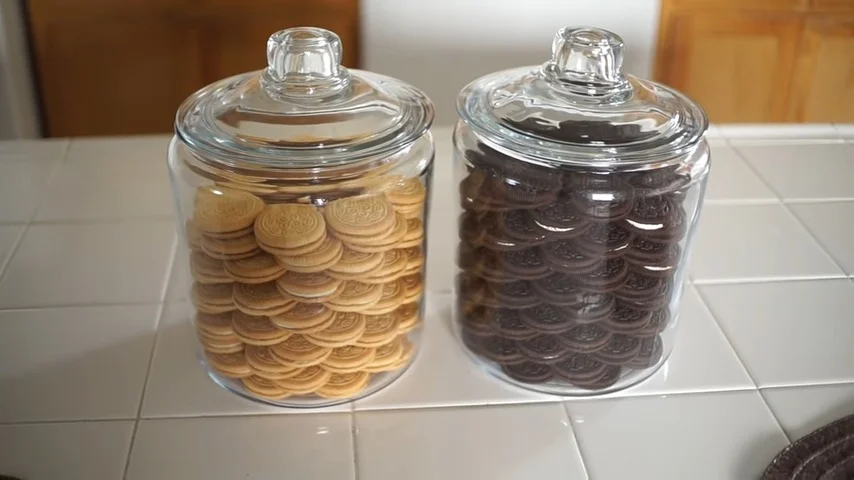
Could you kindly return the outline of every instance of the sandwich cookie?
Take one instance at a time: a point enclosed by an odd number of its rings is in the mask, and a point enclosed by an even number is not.
[[[375,236],[381,238],[391,233],[394,227],[396,218],[392,204],[382,194],[368,194],[331,201],[325,208],[323,214],[329,228],[336,234],[353,237],[358,237],[368,240],[357,242],[361,245],[370,244],[370,238]]]
[[[281,400],[292,395],[292,392],[282,387],[274,381],[258,376],[250,376],[241,380],[246,391],[257,397],[273,400]]]
[[[595,256],[589,255],[581,251],[574,241],[562,239],[547,244],[540,247],[540,251],[543,259],[554,269],[566,274],[573,275],[583,274],[592,271],[601,260]]]
[[[572,190],[571,203],[574,209],[587,219],[594,222],[613,222],[625,218],[632,209],[634,197],[632,188],[620,184],[621,182],[612,176],[597,178],[591,175],[587,175],[580,179],[580,185]]]
[[[193,303],[199,312],[211,314],[218,314],[230,312],[237,309],[232,294],[233,288],[232,284],[208,284],[194,283],[192,288],[191,295]]]
[[[372,348],[367,348],[350,345],[332,349],[332,354],[319,366],[332,373],[353,373],[362,369],[375,359],[376,350]]]
[[[559,197],[557,201],[549,205],[527,212],[534,224],[538,226],[541,230],[548,232],[548,237],[556,239],[567,239],[576,237],[581,234],[590,226],[590,222],[584,219],[575,209],[572,205],[571,199],[564,197]]]
[[[302,335],[298,334],[294,334],[284,341],[272,347],[272,351],[274,355],[280,362],[286,366],[303,368],[321,364],[328,358],[333,349],[318,346],[312,343]]]
[[[625,281],[613,294],[620,299],[644,309],[654,310],[666,306],[670,298],[670,293],[672,281],[670,277],[663,277],[649,276],[638,273],[633,270],[629,270]]]
[[[526,340],[536,336],[540,333],[526,323],[522,321],[517,310],[505,309],[501,308],[497,309],[488,308],[483,311],[484,321],[490,325],[492,330],[511,340]]]
[[[547,365],[529,361],[525,361],[514,365],[502,365],[502,371],[509,377],[520,382],[530,384],[545,383],[552,379],[553,375],[553,368]]]
[[[417,246],[403,249],[403,252],[406,256],[407,262],[403,272],[404,275],[408,275],[420,272],[425,259],[420,246]]]
[[[660,337],[656,335],[657,336],[646,338],[641,341],[641,346],[640,351],[635,359],[632,360],[625,366],[636,369],[642,369],[649,368],[657,364],[662,357],[663,353],[663,344]]]
[[[201,246],[202,232],[191,219],[185,222],[185,233],[189,249],[192,251],[197,251],[201,250]]]
[[[350,280],[343,283],[344,287],[342,291],[334,298],[325,303],[328,308],[337,312],[360,312],[370,308],[376,304],[381,298],[383,294],[383,285],[379,284],[369,284]]]
[[[622,334],[614,334],[603,348],[594,354],[597,360],[608,365],[623,365],[635,359],[641,351],[641,342],[638,338],[629,336]]]
[[[381,315],[393,312],[407,300],[407,290],[403,281],[399,279],[394,281],[389,282],[382,285],[382,295],[379,300],[372,307],[361,310],[364,315]]]
[[[365,276],[359,279],[362,283],[376,284],[380,284],[389,282],[395,280],[403,275],[408,263],[408,257],[403,250],[395,249],[384,252],[383,261],[377,269],[371,271],[369,276]]]
[[[366,316],[365,323],[365,329],[362,335],[355,343],[356,346],[368,348],[376,348],[390,342],[398,335],[399,329],[399,316],[392,314]]]
[[[607,365],[599,361],[591,355],[578,353],[561,360],[553,365],[555,374],[572,383],[591,383],[602,376],[607,369]]]
[[[344,280],[355,280],[375,270],[383,263],[384,257],[384,253],[370,253],[360,252],[344,247],[341,258],[333,265],[328,268],[326,273],[332,277]]]
[[[294,333],[305,334],[312,334],[326,329],[332,325],[334,313],[322,304],[298,302],[292,309],[277,315],[270,316],[270,321],[277,327]]]
[[[190,271],[193,279],[200,283],[207,284],[233,283],[233,281],[227,274],[222,260],[216,259],[200,251],[193,251],[190,255]]]
[[[574,327],[558,336],[559,341],[569,348],[571,353],[592,353],[602,349],[611,339],[612,333],[606,329],[596,324],[582,324]]]
[[[558,337],[554,335],[542,334],[532,338],[518,342],[518,347],[521,353],[528,359],[535,362],[552,364],[566,357],[570,352],[568,348],[558,340]]]
[[[619,380],[621,373],[621,368],[618,366],[610,365],[606,365],[604,372],[598,377],[589,381],[585,380],[573,382],[574,385],[580,388],[591,390],[603,390],[612,386]]]
[[[420,324],[420,308],[418,303],[406,303],[392,313],[397,316],[399,333],[404,334],[416,329]]]
[[[225,354],[238,353],[244,351],[244,345],[236,334],[224,335],[213,335],[197,329],[197,336],[204,350],[210,353]]]
[[[283,297],[276,287],[275,281],[259,284],[235,284],[233,297],[236,308],[247,315],[258,316],[270,316],[279,315],[290,310],[295,307],[295,302]]]
[[[267,247],[274,249],[295,249],[313,244],[324,238],[326,230],[324,217],[313,206],[296,204],[275,204],[266,206],[256,219],[254,225],[254,231],[261,248],[269,251]]]
[[[329,380],[315,392],[320,397],[333,399],[336,398],[346,398],[354,396],[366,388],[370,379],[370,374],[366,372],[362,371],[361,372],[345,373],[344,374],[336,373],[331,374]]]
[[[254,226],[249,226],[249,227],[239,230],[232,232],[219,233],[213,232],[205,232],[204,235],[212,239],[221,240],[227,240],[239,238],[252,235],[254,234]]]
[[[234,260],[246,258],[253,256],[261,251],[256,240],[254,235],[250,234],[245,236],[231,239],[215,239],[207,235],[203,235],[201,241],[202,250],[207,254],[212,257],[223,260]]]
[[[420,300],[424,291],[424,286],[420,272],[415,274],[407,275],[398,280],[404,286],[404,297],[402,303],[412,303]]]
[[[212,336],[225,336],[234,335],[231,319],[232,315],[231,313],[219,314],[207,314],[202,312],[198,312],[195,317],[195,324],[198,330]]]
[[[273,353],[269,347],[263,346],[248,345],[245,350],[246,360],[253,370],[255,375],[260,376],[269,380],[278,380],[293,377],[299,373],[301,369],[283,365]]]
[[[394,213],[395,218],[392,229],[388,233],[381,236],[360,236],[346,235],[336,232],[336,236],[342,240],[350,249],[366,253],[381,253],[393,248],[397,248],[405,236],[406,230],[406,219],[399,213]]]
[[[321,303],[333,298],[340,292],[339,287],[343,289],[341,280],[332,277],[323,272],[303,273],[289,271],[279,278],[276,283],[277,287],[282,294],[287,297],[292,297],[300,301],[306,301],[312,303]]]
[[[335,348],[341,347],[352,344],[361,337],[364,332],[366,323],[365,317],[361,314],[353,312],[334,312],[331,323],[324,329],[314,332],[305,334],[307,339],[311,342],[322,347]]]
[[[221,354],[211,353],[206,353],[205,356],[207,365],[222,375],[231,378],[244,378],[252,375],[252,370],[245,356],[242,352],[240,353]]]
[[[399,370],[407,366],[412,361],[415,352],[413,344],[406,339],[401,336],[402,346],[402,351],[399,359],[393,364],[388,369],[393,371]]]
[[[409,248],[420,247],[423,242],[425,234],[423,223],[419,218],[411,218],[406,220],[406,231],[401,241],[396,248]]]
[[[261,316],[251,316],[239,311],[235,311],[232,315],[232,325],[235,333],[243,343],[250,345],[261,346],[265,346],[274,345],[287,339],[292,333],[281,329],[272,324],[269,318]]]
[[[241,283],[256,284],[274,281],[285,273],[285,267],[278,263],[274,257],[268,253],[264,252],[259,252],[254,255],[245,259],[229,260],[224,262],[224,269],[226,274],[230,279]]]
[[[387,198],[395,208],[404,208],[423,205],[426,198],[426,189],[419,178],[410,178],[401,182],[395,187],[390,190],[386,193]]]
[[[403,338],[399,336],[392,341],[375,349],[375,354],[373,359],[364,367],[364,371],[372,373],[377,373],[393,369],[394,365],[399,361],[404,351],[403,344]]]
[[[313,393],[328,382],[332,374],[318,366],[312,366],[300,369],[298,374],[289,378],[275,381],[278,385],[296,395],[303,395]]]
[[[196,195],[193,222],[200,231],[214,233],[224,233],[240,231],[249,228],[264,208],[264,202],[256,196],[246,192],[213,186],[199,188]]]
[[[277,259],[287,270],[299,273],[309,273],[320,272],[329,268],[337,263],[343,255],[343,247],[340,241],[334,237],[328,236],[320,245],[317,249],[309,253],[297,256],[278,256]]]
[[[634,235],[631,231],[621,226],[617,223],[593,223],[579,238],[575,240],[575,246],[579,252],[590,257],[601,259],[603,258],[607,259],[619,256],[626,252],[633,241]]]

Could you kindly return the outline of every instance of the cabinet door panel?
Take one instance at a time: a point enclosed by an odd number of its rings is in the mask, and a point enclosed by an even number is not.
[[[802,21],[797,14],[753,12],[693,11],[672,13],[664,21],[657,61],[657,79],[686,93],[705,108],[713,122],[777,122],[786,120],[786,102]]]

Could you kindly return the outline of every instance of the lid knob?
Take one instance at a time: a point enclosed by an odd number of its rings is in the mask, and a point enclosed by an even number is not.
[[[608,95],[625,91],[631,88],[622,71],[624,41],[617,35],[607,30],[587,27],[571,28],[566,27],[560,30],[556,35],[552,45],[552,59],[544,65],[543,72],[548,79],[556,82],[574,93],[595,96]]]
[[[268,66],[263,74],[264,88],[274,96],[281,95],[292,97],[307,96],[316,97],[324,97],[338,93],[350,84],[350,75],[346,68],[340,65],[342,50],[340,38],[334,33],[324,29],[309,27],[297,27],[277,32],[270,36],[267,43],[267,54]]]

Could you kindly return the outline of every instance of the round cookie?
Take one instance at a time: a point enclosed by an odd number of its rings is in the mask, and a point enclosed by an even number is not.
[[[218,314],[209,314],[201,312],[198,312],[195,317],[195,324],[198,330],[202,331],[214,336],[227,336],[234,334],[231,321],[232,313]]]
[[[208,334],[203,331],[197,331],[197,336],[203,348],[206,352],[220,354],[229,354],[242,352],[244,349],[244,345],[236,334],[218,336]]]
[[[288,271],[278,279],[276,284],[280,292],[288,294],[295,297],[312,298],[324,297],[328,299],[336,292],[342,281],[334,278],[322,272],[306,273],[301,273],[292,271]]]
[[[613,295],[606,293],[585,292],[581,302],[577,304],[563,307],[579,324],[585,324],[597,322],[602,320],[609,316],[614,310],[616,301]]]
[[[241,379],[245,390],[255,396],[272,400],[281,400],[292,395],[292,392],[282,387],[274,381],[258,376],[251,376],[246,378]]]
[[[619,366],[607,365],[600,376],[592,380],[574,381],[574,385],[580,388],[591,390],[602,390],[611,387],[620,379],[621,369]]]
[[[472,351],[490,360],[503,365],[517,364],[526,361],[526,357],[520,352],[517,342],[500,336],[487,336],[469,337],[463,336],[464,340]]]
[[[587,354],[580,353],[571,355],[553,365],[555,374],[574,384],[577,382],[591,382],[600,377],[607,370],[607,366],[592,356]]]
[[[582,252],[573,241],[562,239],[546,244],[540,247],[542,258],[553,268],[561,272],[573,275],[581,274],[589,272],[596,267],[600,259]]]
[[[550,366],[529,361],[525,361],[521,363],[513,365],[502,365],[502,370],[506,375],[515,380],[525,383],[534,384],[547,382],[553,378],[553,371]]]
[[[599,292],[613,291],[619,288],[625,283],[628,273],[628,266],[624,260],[620,258],[615,258],[602,261],[589,272],[583,275],[579,275],[577,279],[582,286]]]
[[[541,304],[530,308],[520,310],[519,315],[521,320],[535,330],[542,332],[557,334],[566,331],[576,325],[575,318],[559,307],[547,304]]]
[[[518,251],[501,252],[498,256],[498,262],[504,272],[519,279],[534,280],[548,276],[550,272],[548,264],[542,260],[537,247]]]
[[[487,283],[487,289],[489,293],[484,300],[484,305],[496,308],[503,308],[520,309],[532,307],[540,303],[540,299],[535,293],[529,282],[524,280],[514,281],[516,282],[502,283]]]
[[[370,379],[370,374],[366,372],[362,371],[360,372],[346,373],[342,374],[336,373],[332,374],[327,382],[315,392],[319,396],[332,399],[352,397],[366,388]]]
[[[259,198],[249,193],[237,190],[227,189],[214,186],[200,187],[196,196],[193,223],[201,232],[223,233],[239,231],[251,226],[264,207],[264,202]]]
[[[657,364],[662,357],[663,353],[663,344],[660,337],[656,335],[657,336],[641,339],[641,348],[636,358],[630,361],[626,366],[636,369],[642,369],[649,368]]]
[[[250,234],[245,236],[226,240],[214,239],[206,235],[202,235],[201,244],[202,250],[211,257],[222,260],[238,259],[247,258],[260,252],[259,246],[254,236]]]
[[[360,281],[371,284],[384,283],[397,279],[402,275],[408,264],[408,257],[403,250],[395,249],[384,252],[383,261],[377,269],[370,271],[371,275],[362,277]]]
[[[418,247],[422,244],[425,234],[423,223],[420,219],[412,218],[405,220],[406,230],[404,235],[401,241],[396,248],[411,248]]]
[[[259,242],[259,247],[263,250],[274,256],[278,256],[291,257],[308,254],[317,250],[323,243],[326,239],[326,235],[323,235],[313,242],[299,247],[291,248],[281,248],[275,247]]]
[[[343,289],[339,295],[325,304],[329,309],[340,312],[360,312],[373,306],[381,299],[383,292],[383,286],[380,284],[370,284],[354,281],[345,281]]]
[[[322,347],[335,348],[352,344],[358,340],[364,332],[366,323],[364,315],[353,312],[334,312],[331,323],[323,329],[318,331],[306,334],[307,339],[311,342]]]
[[[582,254],[592,258],[605,259],[618,257],[627,251],[634,237],[632,232],[616,223],[594,223],[579,237],[574,241],[576,249]]]
[[[358,346],[368,348],[375,348],[385,344],[391,341],[398,335],[400,318],[392,312],[388,314],[365,316],[365,328],[361,336],[354,344]]]
[[[318,346],[312,343],[305,337],[299,334],[294,334],[284,341],[272,347],[273,354],[278,358],[280,362],[286,366],[303,368],[321,364],[328,358],[333,349]]]
[[[299,368],[282,365],[269,347],[263,346],[247,345],[245,351],[246,360],[253,370],[255,375],[258,375],[268,379],[282,379],[291,377],[297,375],[300,370]]]
[[[669,308],[663,308],[653,312],[649,323],[644,328],[637,332],[637,335],[643,337],[647,337],[656,335],[664,331],[668,327],[670,319]]]
[[[398,248],[406,232],[406,220],[401,213],[395,213],[395,218],[392,229],[388,233],[381,236],[353,236],[336,233],[336,236],[351,249],[357,251],[365,253],[381,253],[393,248]]]
[[[267,346],[277,344],[287,339],[291,334],[284,330],[278,328],[271,322],[269,318],[261,316],[251,316],[239,311],[235,311],[232,315],[232,325],[235,333],[243,343],[250,345],[261,346]]]
[[[673,274],[680,263],[681,257],[681,249],[679,245],[659,242],[642,236],[636,236],[624,257],[626,261],[642,274],[650,276],[668,276]]]
[[[679,240],[686,233],[688,220],[684,211],[680,205],[663,195],[652,195],[636,198],[632,209],[625,221],[627,228],[641,235],[651,238],[655,238],[667,241]]]
[[[420,300],[424,291],[424,285],[420,273],[403,276],[398,282],[401,282],[404,288],[404,297],[401,303],[412,303]]]
[[[420,272],[420,271],[425,259],[420,246],[416,246],[403,249],[403,253],[405,253],[407,258],[407,262],[403,272],[405,274],[410,274]]]
[[[526,323],[522,321],[517,310],[505,309],[493,309],[489,308],[484,310],[484,321],[488,323],[494,331],[511,340],[526,340],[536,336],[540,333]]]
[[[403,337],[399,336],[392,341],[375,349],[374,359],[364,367],[364,371],[371,373],[377,373],[389,370],[400,360],[404,350]]]
[[[193,279],[200,283],[208,284],[233,283],[233,281],[227,274],[222,260],[216,259],[200,251],[193,251],[190,255],[190,271]]]
[[[632,337],[622,334],[614,334],[603,348],[594,354],[597,359],[603,363],[611,365],[623,365],[628,363],[637,357],[641,349],[641,342],[638,338]]]
[[[383,195],[375,194],[370,194],[340,199],[330,202],[324,210],[324,216],[330,229],[336,232],[346,235],[359,235],[366,236],[387,234],[393,228],[395,220],[395,213],[392,205]]]
[[[398,317],[399,333],[403,334],[412,331],[420,325],[420,309],[418,303],[407,303],[396,309],[394,315]]]
[[[531,283],[532,288],[543,302],[559,306],[573,306],[581,304],[584,300],[585,292],[579,288],[578,284],[574,277],[565,273],[555,272],[555,273]]]
[[[277,259],[287,270],[300,273],[310,273],[323,271],[334,265],[339,261],[343,254],[343,246],[339,240],[330,236],[322,243],[318,249],[306,254],[292,257],[278,256]]]
[[[298,374],[289,378],[276,381],[277,384],[296,395],[303,395],[313,393],[328,382],[332,374],[318,366],[312,366],[300,369]]]
[[[212,353],[205,353],[206,364],[222,375],[231,378],[244,378],[252,375],[252,370],[243,353],[220,354]]]
[[[405,338],[401,337],[400,336],[403,347],[402,348],[402,352],[399,359],[385,371],[392,371],[399,370],[409,365],[415,353],[414,345]]]
[[[379,300],[369,308],[362,310],[365,315],[381,315],[391,313],[407,301],[407,290],[403,281],[399,279],[383,284],[382,285],[382,294]]]
[[[325,219],[313,206],[296,204],[275,204],[265,206],[263,210],[257,217],[254,224],[255,234],[262,248],[266,246],[290,249],[301,247],[314,243],[325,236]]]
[[[487,337],[492,336],[498,333],[491,318],[486,317],[486,309],[482,307],[477,307],[465,312],[464,313],[460,322],[464,334],[479,337]]]
[[[650,310],[662,308],[666,305],[670,299],[670,294],[672,280],[668,277],[659,277],[643,275],[629,269],[625,282],[613,293],[620,299]]]
[[[335,313],[327,308],[322,304],[297,302],[292,309],[277,315],[270,316],[271,322],[278,327],[295,333],[310,334],[324,330],[332,324]]]
[[[541,334],[534,337],[524,340],[518,342],[518,348],[523,355],[530,360],[539,363],[554,363],[566,357],[570,352],[568,348],[559,341],[556,335]]]
[[[375,359],[376,350],[372,348],[365,348],[352,345],[349,345],[332,349],[332,353],[321,365],[321,367],[333,373],[353,373],[362,369]]]
[[[650,311],[639,309],[622,301],[617,301],[613,312],[605,319],[604,324],[611,332],[635,335],[642,331],[651,321],[653,313]]]
[[[213,232],[205,232],[204,235],[213,239],[222,240],[226,240],[239,238],[255,234],[254,233],[254,227],[250,225],[249,227],[239,230],[232,232],[219,233]]]
[[[269,316],[278,315],[288,311],[295,306],[295,302],[283,297],[276,287],[275,282],[268,282],[259,284],[235,284],[233,292],[234,304],[238,310],[248,315],[259,316]]]
[[[587,219],[596,222],[612,222],[626,217],[632,209],[634,196],[631,188],[622,184],[613,175],[599,178],[589,174],[583,176],[579,186],[572,190],[571,204],[575,211]]]
[[[206,284],[194,283],[192,289],[191,296],[193,303],[199,312],[211,314],[218,314],[230,312],[236,309],[232,294],[233,288],[233,284]]]
[[[370,272],[379,267],[383,262],[384,258],[384,254],[380,253],[369,253],[359,252],[345,247],[339,260],[333,265],[329,267],[327,273],[337,278],[336,274],[339,274],[359,276]],[[356,279],[354,278],[343,278],[346,279]]]
[[[575,237],[583,233],[589,227],[590,223],[577,213],[572,205],[571,199],[566,197],[560,197],[557,201],[551,204],[528,212],[533,222],[541,229],[548,232],[549,237],[559,239],[567,239]]]
[[[411,178],[403,181],[397,186],[386,193],[389,200],[395,207],[402,206],[417,206],[423,204],[426,198],[426,189],[419,178]]]
[[[196,225],[192,220],[187,220],[184,225],[184,230],[188,245],[191,251],[197,251],[201,250],[201,244],[202,232]]]
[[[513,242],[517,244],[534,245],[541,243],[546,239],[549,232],[541,228],[532,220],[527,211],[523,210],[515,210],[496,214],[487,222],[492,224],[487,231],[487,235],[492,238],[493,242],[498,243],[497,241],[509,239],[508,243]]]
[[[224,262],[224,270],[229,279],[242,283],[256,284],[269,282],[275,280],[285,273],[285,267],[278,263],[274,257],[268,253],[264,252],[259,252],[254,255],[245,259],[231,260]]]
[[[610,340],[612,333],[597,324],[584,324],[576,326],[565,332],[558,337],[559,341],[569,348],[572,353],[591,353],[602,349]]]

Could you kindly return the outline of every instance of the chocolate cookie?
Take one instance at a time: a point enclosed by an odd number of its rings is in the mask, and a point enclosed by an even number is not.
[[[493,250],[500,251],[516,251],[534,247],[544,242],[547,237],[527,216],[524,211],[514,210],[507,212],[486,214],[481,220],[481,224],[484,234],[482,240],[483,245]]]
[[[617,298],[641,307],[652,310],[664,307],[668,302],[670,298],[670,292],[672,281],[669,277],[657,277],[639,274],[633,270],[629,270],[624,283],[617,289],[614,293]]]
[[[626,179],[626,183],[634,188],[637,196],[665,195],[673,199],[679,199],[684,198],[686,188],[690,183],[691,180],[688,174],[679,172],[679,166],[676,166],[640,172],[635,172],[628,175]]]
[[[561,187],[560,178],[556,172],[549,172],[545,170],[527,175],[505,176],[496,186],[497,197],[513,205],[527,208],[549,204],[555,200]]]
[[[513,281],[515,282],[503,283],[487,283],[488,294],[483,304],[492,307],[499,308],[503,307],[517,309],[532,307],[540,303],[540,298],[536,295],[529,282],[524,280]]]
[[[516,210],[498,215],[498,223],[507,237],[530,244],[535,243],[539,243],[546,239],[548,232],[540,228],[532,219],[525,210]]]
[[[621,287],[626,280],[628,273],[628,265],[622,258],[614,258],[602,261],[592,270],[588,273],[577,277],[580,284],[585,287],[596,290],[598,292],[605,292],[615,290]]]
[[[622,184],[615,175],[599,176],[591,173],[580,177],[580,185],[572,190],[572,207],[584,217],[595,222],[612,222],[625,218],[632,209],[633,195],[633,189]]]
[[[572,199],[566,196],[561,196],[554,202],[549,205],[537,209],[531,210],[528,213],[533,222],[540,228],[548,232],[551,238],[572,238],[581,234],[589,227],[590,223],[577,213],[572,205]]]
[[[478,337],[476,343],[470,345],[474,351],[495,362],[501,364],[510,364],[521,363],[525,358],[518,347],[517,342],[500,336],[491,336],[489,337]]]
[[[485,248],[471,249],[464,248],[461,244],[458,255],[458,263],[461,268],[471,274],[492,282],[505,283],[512,282],[517,280],[516,276],[509,273],[499,261],[499,253],[491,251]]]
[[[586,354],[573,354],[557,362],[553,365],[554,373],[572,383],[579,382],[591,382],[602,376],[606,370],[607,366],[590,355]]]
[[[530,283],[533,289],[542,300],[553,305],[566,306],[575,306],[583,304],[586,294],[578,285],[573,276],[558,272],[555,272],[548,276]]]
[[[621,368],[618,366],[608,365],[600,376],[590,381],[585,380],[581,381],[573,382],[577,387],[589,390],[603,390],[612,386],[619,380],[621,373]]]
[[[582,301],[577,305],[562,307],[574,318],[577,323],[582,324],[595,323],[609,316],[613,310],[615,305],[615,297],[607,293],[599,293],[587,292],[583,294]]]
[[[611,365],[622,365],[627,363],[636,358],[640,351],[641,347],[641,341],[637,338],[621,334],[614,334],[603,348],[594,354],[599,361]]]
[[[525,357],[535,362],[544,363],[552,363],[557,362],[569,354],[568,348],[559,341],[555,335],[541,334],[529,339],[518,342],[518,349]]]
[[[498,256],[498,262],[503,269],[502,274],[518,277],[518,279],[535,280],[549,275],[550,271],[547,263],[543,261],[537,248],[533,248],[519,251],[501,252]]]
[[[586,324],[576,326],[558,336],[559,341],[569,348],[572,353],[591,353],[602,349],[609,341],[613,334],[597,324]]]
[[[476,248],[483,245],[485,236],[485,231],[481,222],[483,215],[468,211],[459,216],[458,227],[459,237],[462,242],[471,248]]]
[[[484,313],[484,320],[492,327],[490,328],[507,338],[513,340],[526,340],[538,335],[540,333],[521,320],[518,311],[506,309],[486,309]]]
[[[611,331],[616,333],[635,334],[640,332],[649,325],[653,315],[651,311],[639,309],[622,301],[617,301],[614,310],[604,321],[605,326]]]
[[[576,324],[574,318],[561,308],[547,304],[541,304],[531,308],[520,310],[519,315],[521,320],[536,330],[549,333],[560,333],[566,331]]]
[[[624,255],[624,259],[642,273],[646,275],[655,276],[665,276],[672,275],[678,266],[681,259],[681,249],[678,244],[661,242],[641,236],[636,236],[633,240],[631,245]]]
[[[571,240],[564,239],[546,244],[540,247],[540,251],[543,259],[547,261],[551,268],[570,274],[581,274],[589,272],[596,267],[601,260],[594,256],[589,256],[582,253]]]
[[[628,367],[636,369],[642,369],[649,368],[657,364],[663,354],[663,344],[660,337],[656,335],[656,336],[643,339],[641,342],[641,346],[639,354],[627,364]]]
[[[663,308],[653,312],[649,323],[642,329],[636,333],[636,336],[645,337],[656,335],[664,331],[668,326],[670,317],[668,308]]]
[[[627,229],[622,227],[619,223],[594,223],[577,239],[573,241],[577,249],[581,254],[591,257],[600,259],[605,258],[607,259],[617,257],[626,252],[631,244],[634,237],[633,233]]]
[[[670,241],[679,239],[685,234],[687,227],[686,215],[681,205],[662,195],[653,195],[644,197],[636,198],[632,209],[625,221],[626,228],[649,238]]]
[[[513,365],[506,365],[502,366],[503,372],[510,377],[518,381],[525,383],[544,383],[550,380],[553,376],[553,372],[550,366],[527,361]]]
[[[465,333],[479,337],[487,337],[495,335],[497,333],[490,318],[486,316],[483,308],[478,308],[462,315],[461,316],[461,326]]]

